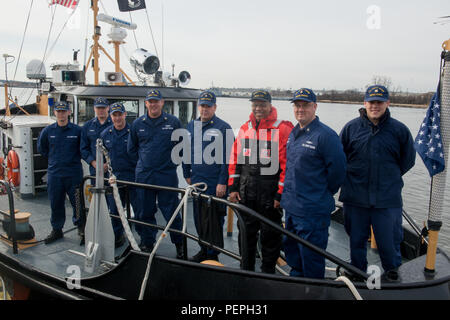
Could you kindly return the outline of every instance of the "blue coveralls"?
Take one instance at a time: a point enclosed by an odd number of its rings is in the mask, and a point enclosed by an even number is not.
[[[191,178],[191,183],[205,182],[208,187],[204,194],[216,196],[216,189],[218,184],[227,185],[228,181],[227,149],[227,142],[231,146],[234,140],[234,136],[230,137],[231,141],[227,141],[227,129],[232,129],[229,124],[214,115],[212,119],[207,122],[201,122],[199,118],[188,123],[187,128],[190,134],[191,142],[191,156],[190,163],[182,163],[184,178]],[[218,163],[207,164],[204,160],[205,150],[209,145],[211,149],[212,142],[217,148],[222,148],[222,156]],[[201,149],[197,150],[202,154],[197,156],[202,163],[195,163],[195,156],[194,139],[201,139]],[[199,209],[195,201],[194,203],[194,221],[197,232],[199,233]],[[195,122],[202,129],[197,134],[200,136],[195,136],[194,127]],[[218,254],[215,250],[208,248],[206,253],[210,255]],[[207,149],[207,153],[214,158],[220,156],[220,154],[210,153]],[[224,219],[224,214],[221,219],[221,224],[223,227]],[[219,206],[223,210],[225,215],[225,207]],[[203,245],[201,249],[206,249]],[[215,144],[215,140],[219,143]],[[223,197],[227,198],[227,194]],[[223,139],[220,140],[219,136]]]
[[[367,243],[370,233],[370,225],[372,225],[383,268],[386,271],[397,268],[401,263],[400,244],[403,236],[402,221],[402,201],[401,192],[403,185],[402,176],[415,165],[415,150],[413,144],[413,139],[409,130],[403,123],[391,118],[389,108],[376,126],[367,118],[366,110],[361,108],[359,117],[346,124],[340,134],[341,139],[347,159],[347,169],[346,178],[341,190],[339,200],[344,203],[344,212],[346,232],[350,235],[351,263],[365,272],[367,268]]]
[[[171,154],[172,148],[178,143],[171,140],[171,135],[174,130],[181,128],[181,124],[178,118],[163,111],[160,117],[154,119],[150,118],[147,113],[134,121],[131,126],[127,149],[130,156],[134,157],[138,159],[135,173],[135,181],[141,183],[172,187],[178,187],[178,178],[176,170],[177,166],[171,161]],[[179,202],[178,194],[174,192],[158,190],[153,190],[138,188],[137,190],[139,203],[138,220],[152,224],[156,224],[155,213],[157,212],[156,197],[158,197],[158,206],[167,222],[171,218]],[[141,238],[141,245],[150,246],[154,243],[157,232],[155,228],[136,225],[136,230],[139,234]],[[179,213],[170,228],[181,230],[182,224],[181,216]],[[182,235],[171,233],[170,235],[172,243],[181,243]]]
[[[94,118],[86,122],[82,127],[82,133],[80,146],[82,159],[86,161],[89,166],[90,173],[91,177],[96,175],[96,170],[90,163],[94,160],[96,160],[96,141],[100,136],[103,130],[112,125],[112,119],[108,116],[107,120],[101,125],[97,117]]]
[[[137,159],[130,156],[127,151],[127,147],[129,136],[130,127],[128,123],[122,130],[115,129],[113,125],[105,129],[100,135],[101,138],[105,147],[108,151],[111,163],[112,170],[117,179],[121,180],[134,182],[135,178],[135,171]],[[125,205],[126,195],[126,191],[128,188],[128,196],[134,212],[137,214],[139,210],[136,191],[135,187],[127,186],[126,188],[120,187],[119,192],[123,207]],[[112,224],[116,240],[123,233],[123,229],[121,221],[113,217]],[[110,212],[113,214],[118,215],[118,210],[116,206],[114,198],[112,194],[107,194],[106,198]]]
[[[326,249],[328,241],[328,228],[330,224],[331,213],[335,208],[334,196],[345,179],[346,161],[338,135],[332,129],[320,122],[318,116],[302,130],[298,124],[292,130],[287,143],[287,158],[285,183],[281,201],[281,206],[286,210],[286,229],[324,250]],[[323,278],[325,271],[325,258],[291,239],[285,238],[284,249],[287,261],[291,268],[291,275],[312,278]]]
[[[51,223],[53,230],[62,230],[65,222],[65,198],[67,193],[73,209],[72,222],[77,226],[80,220],[76,217],[75,204],[75,188],[80,185],[82,180],[82,170],[80,149],[81,127],[69,122],[66,126],[61,127],[56,123],[50,125],[43,129],[39,137],[37,145],[39,153],[48,158],[47,185],[48,195],[51,206]]]

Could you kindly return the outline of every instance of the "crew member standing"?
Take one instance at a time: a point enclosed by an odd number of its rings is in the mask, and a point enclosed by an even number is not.
[[[207,189],[204,194],[225,198],[227,194],[228,168],[227,161],[227,142],[229,138],[227,135],[227,130],[231,130],[231,126],[227,123],[216,116],[215,114],[217,107],[215,94],[210,91],[204,91],[199,95],[198,108],[200,116],[197,120],[191,121],[187,126],[191,140],[191,152],[190,163],[183,163],[183,174],[188,184],[203,182],[207,183]],[[226,209],[223,205],[214,203],[207,205],[204,200],[200,199],[194,202],[194,221],[199,237],[216,245],[223,247],[223,226]],[[197,254],[192,257],[191,261],[200,262],[204,260],[218,260],[218,252],[203,245],[200,245],[201,249]],[[220,150],[215,150],[209,154],[205,154],[205,149],[217,142]],[[196,155],[195,152],[197,143],[199,145],[198,152],[202,152],[198,160]],[[210,232],[206,232],[209,226]],[[204,159],[209,156],[211,159]]]
[[[315,93],[310,89],[304,88],[296,91],[291,101],[294,105],[294,115],[298,123],[291,132],[287,145],[287,159],[285,184],[281,204],[286,214],[286,229],[322,249],[326,249],[328,241],[328,228],[330,224],[331,213],[335,208],[335,201],[333,195],[338,191],[344,180],[346,160],[339,138],[336,132],[321,122],[316,114],[317,106]],[[291,268],[290,276],[295,276],[311,278],[324,278],[325,268],[325,257],[304,246],[290,238],[286,238],[284,245],[284,250],[287,262]]]
[[[99,138],[102,131],[112,124],[111,119],[109,116],[109,104],[108,100],[102,97],[94,99],[94,111],[96,116],[92,119],[86,122],[82,127],[81,151],[82,159],[86,161],[89,166],[90,173],[91,177],[96,175],[96,140]]]
[[[108,152],[111,163],[112,172],[118,180],[129,181],[134,182],[135,178],[135,171],[137,159],[130,156],[127,152],[127,143],[128,143],[130,127],[126,120],[127,113],[122,103],[115,103],[110,106],[110,116],[113,124],[105,129],[100,135],[104,145]],[[126,196],[128,191],[129,200],[135,213],[139,212],[136,190],[134,186],[119,186],[119,193],[123,208],[125,206]],[[120,220],[116,218],[112,218],[112,224],[115,236],[115,248],[121,246],[125,241],[122,224]],[[118,215],[118,210],[114,198],[112,194],[106,194],[106,198],[108,205],[111,214]]]
[[[162,111],[164,104],[164,100],[159,90],[154,89],[149,92],[145,98],[146,114],[135,120],[131,126],[127,149],[130,156],[138,159],[135,174],[135,182],[172,187],[178,187],[178,178],[176,170],[177,166],[172,162],[171,155],[172,148],[177,144],[171,138],[172,132],[182,127],[178,118]],[[138,220],[152,224],[156,224],[155,215],[157,211],[156,198],[158,198],[158,206],[167,222],[171,218],[179,202],[178,193],[160,190],[153,190],[138,188],[139,209],[138,214]],[[157,230],[149,227],[136,225],[136,229],[141,238],[140,250],[149,252],[153,250]],[[177,258],[183,258],[182,236],[178,234],[170,233],[171,241],[176,245]],[[182,221],[179,213],[170,228],[181,230]]]
[[[241,127],[232,149],[229,166],[229,181],[230,201],[241,203],[261,214],[276,224],[281,225],[282,213],[280,206],[280,201],[283,190],[285,176],[286,154],[286,144],[289,134],[293,127],[292,122],[277,120],[277,110],[271,103],[271,97],[268,91],[261,90],[252,92],[251,103],[252,112],[248,121]],[[241,265],[244,270],[255,270],[255,257],[258,231],[260,231],[262,258],[261,271],[268,273],[274,273],[281,246],[282,238],[281,234],[250,216],[243,213],[241,217],[245,226],[245,239],[244,230],[240,230],[239,242],[242,259]]]
[[[79,221],[76,216],[75,188],[80,185],[82,180],[82,170],[80,149],[81,127],[69,122],[69,117],[71,113],[69,105],[65,102],[57,102],[54,108],[54,114],[57,120],[56,123],[50,125],[43,129],[38,139],[37,146],[39,153],[48,158],[47,185],[47,189],[51,207],[51,221],[52,230],[45,240],[45,243],[48,244],[63,237],[62,231],[65,221],[65,199],[67,194],[73,209],[73,216],[72,220],[74,225],[78,225]]]
[[[386,279],[397,280],[398,276],[397,269],[401,264],[400,244],[402,240],[402,198],[401,193],[403,185],[402,176],[415,165],[415,152],[412,135],[407,127],[399,121],[391,117],[389,109],[389,93],[386,87],[379,85],[374,85],[367,88],[364,101],[364,107],[359,110],[360,116],[347,123],[342,130],[340,136],[347,159],[347,173],[345,182],[342,187],[339,199],[344,205],[345,227],[350,237],[351,263],[365,272],[367,268],[367,243],[370,232],[370,226],[372,226]]]

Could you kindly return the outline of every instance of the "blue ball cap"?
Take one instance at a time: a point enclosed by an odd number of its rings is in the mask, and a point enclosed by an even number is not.
[[[62,101],[57,102],[54,106],[54,110],[57,111],[70,111],[70,107],[69,106],[66,102]]]
[[[292,97],[291,102],[294,102],[300,100],[302,101],[313,102],[315,103],[317,100],[316,94],[313,91],[313,90],[306,88],[302,88],[294,92],[293,99]]]
[[[382,101],[384,102],[389,100],[389,93],[386,87],[381,85],[372,85],[367,88],[365,96],[364,101]]]
[[[269,92],[264,90],[257,90],[259,91],[255,91],[252,93],[250,101],[262,101],[271,102],[271,96]]]
[[[94,100],[94,107],[108,107],[109,105],[109,103],[107,99],[102,97],[99,97]]]
[[[115,112],[119,112],[123,113],[126,112],[124,105],[121,103],[113,103],[110,107],[110,114],[113,114]]]
[[[214,93],[210,91],[203,91],[200,95],[198,100],[198,104],[201,105],[207,105],[210,107],[214,106],[216,103],[216,97]]]
[[[156,89],[153,89],[148,92],[146,96],[145,101],[152,100],[161,100],[163,99],[162,95],[160,91]]]

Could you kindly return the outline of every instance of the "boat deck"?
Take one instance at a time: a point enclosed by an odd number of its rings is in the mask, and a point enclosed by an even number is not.
[[[68,201],[66,201],[66,222],[63,230],[64,238],[48,245],[44,244],[43,239],[51,232],[49,203],[46,193],[42,193],[31,199],[22,199],[16,195],[14,201],[16,211],[31,212],[30,223],[35,232],[35,238],[37,242],[34,246],[23,249],[19,248],[19,252],[17,256],[13,254],[12,246],[0,240],[0,252],[19,259],[24,263],[57,277],[65,278],[71,275],[70,266],[80,266],[82,278],[88,278],[96,275],[83,272],[85,247],[80,245],[80,238],[71,220],[72,210]],[[329,232],[328,251],[346,262],[350,260],[348,244],[348,238],[342,225],[332,220]],[[226,235],[227,217],[224,224],[224,249],[239,255],[238,242],[238,230],[236,226],[237,218],[233,218],[233,231],[231,236]],[[175,258],[176,252],[174,246],[167,237],[162,242],[156,254]],[[240,262],[234,258],[221,253],[218,260],[227,267],[240,269]],[[190,258],[198,252],[199,247],[195,240],[187,239],[188,255]],[[377,250],[368,249],[368,256],[369,264],[381,265]],[[335,269],[336,265],[330,261],[326,261],[327,266],[326,277],[332,279],[336,278]],[[192,212],[188,213],[187,232],[196,235]],[[4,211],[8,210],[8,197],[3,195],[0,199],[0,208]],[[158,226],[165,226],[166,222],[159,211],[156,216]],[[277,270],[279,274],[288,274],[290,269],[288,265],[283,265]],[[127,242],[121,247],[116,249],[115,256],[120,257],[127,247]],[[257,257],[256,272],[260,272],[260,259]],[[139,244],[139,235],[133,230],[136,239]],[[111,268],[106,264],[104,272]],[[1,227],[0,233],[5,234]]]

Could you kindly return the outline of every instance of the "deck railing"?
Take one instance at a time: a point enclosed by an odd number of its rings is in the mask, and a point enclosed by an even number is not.
[[[309,249],[323,256],[334,263],[348,271],[350,273],[362,279],[367,280],[369,275],[345,261],[334,255],[316,246],[292,233],[251,209],[241,204],[231,202],[225,199],[220,198],[204,194],[200,192],[193,191],[191,193],[193,197],[200,197],[206,200],[210,200],[227,206],[231,208],[239,218],[239,215],[244,214],[251,216],[274,229],[284,235],[303,245]],[[186,190],[181,188],[170,187],[138,183],[127,181],[117,180],[117,185],[122,185],[153,190],[161,190],[175,192],[185,195]],[[169,229],[168,232],[175,232],[183,235],[184,246],[185,250],[185,257],[187,257],[186,250],[186,238],[189,238],[232,257],[238,258],[236,255],[226,250],[213,245],[192,235],[179,230]],[[164,227],[147,223],[132,219],[128,219],[129,222],[163,230]],[[85,176],[80,188],[82,197],[84,197],[84,184],[86,180],[96,178],[92,176]],[[87,210],[81,210],[81,215],[86,214]],[[243,232],[245,232],[245,225],[241,225]],[[109,181],[106,177],[104,181]],[[117,215],[113,217],[119,218]],[[237,220],[242,221],[242,219]]]

